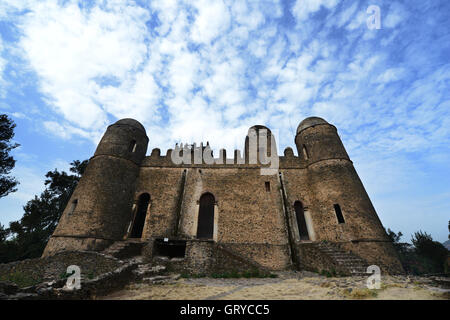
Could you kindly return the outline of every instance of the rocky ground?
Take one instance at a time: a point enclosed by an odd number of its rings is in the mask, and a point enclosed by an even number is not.
[[[367,277],[348,277],[328,278],[311,272],[301,272],[278,272],[276,278],[226,279],[204,278],[189,278],[185,279],[175,275],[167,277],[151,278],[141,282],[130,284],[125,289],[97,299],[119,300],[117,299],[140,300],[226,300],[230,299],[243,300],[261,299],[280,300],[285,299],[294,300],[307,299],[327,300],[370,299],[393,300],[449,300],[450,292],[448,285],[448,279],[441,279],[418,277],[396,276],[382,276],[380,289],[367,289]]]

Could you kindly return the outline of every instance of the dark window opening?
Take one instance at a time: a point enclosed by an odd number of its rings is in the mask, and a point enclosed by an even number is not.
[[[133,153],[136,152],[137,144],[136,140],[132,140],[130,143],[129,149],[128,151]]]
[[[214,223],[214,209],[215,199],[213,195],[209,193],[205,193],[207,194],[202,195],[200,199],[199,213],[198,217],[197,238],[200,239],[213,239]]]
[[[303,144],[302,150],[305,160],[308,160],[309,158],[308,149],[307,151],[306,145]]]
[[[150,196],[148,193],[144,193],[139,197],[137,209],[136,214],[134,220],[133,227],[130,236],[130,238],[141,238],[145,222],[148,207],[150,200]]]
[[[265,182],[265,188],[266,192],[270,192],[270,182]]]
[[[163,241],[165,240],[163,239],[155,239],[154,244],[153,256],[162,256],[172,258],[183,258],[185,257],[186,247],[186,241],[174,240]]]
[[[340,207],[339,204],[334,204],[334,207],[337,219],[338,219],[338,223],[345,223],[345,221]]]
[[[73,214],[76,208],[78,203],[78,199],[76,199],[72,201],[71,206],[69,211],[69,215]]]
[[[304,212],[304,208],[302,202],[298,201],[297,200],[294,204],[295,213],[296,215],[298,228],[300,239],[301,240],[309,240],[309,236],[306,223]]]

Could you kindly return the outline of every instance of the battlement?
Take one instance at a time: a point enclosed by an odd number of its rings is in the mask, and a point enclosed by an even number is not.
[[[181,167],[186,168],[204,167],[211,168],[261,168],[270,167],[270,164],[251,163],[245,156],[245,152],[237,149],[232,153],[233,157],[228,157],[228,153],[226,149],[220,149],[218,157],[214,157],[213,150],[210,149],[209,144],[205,146],[201,143],[199,147],[194,144],[182,144],[166,151],[166,155],[161,155],[161,150],[158,148],[154,148],[149,156],[145,157],[141,165],[143,167],[170,167],[177,168]],[[278,158],[279,168],[295,168],[299,169],[307,167],[307,162],[301,157],[295,156],[292,148],[288,147],[284,150],[284,156],[274,155]],[[204,154],[209,154],[211,157],[205,159]],[[174,159],[179,160],[181,161],[174,161]]]

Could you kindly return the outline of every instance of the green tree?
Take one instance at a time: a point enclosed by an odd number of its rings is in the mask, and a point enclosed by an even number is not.
[[[4,242],[7,239],[9,232],[8,230],[4,228],[4,227],[0,222],[0,243]]]
[[[386,232],[390,240],[394,243],[399,243],[401,238],[403,235],[401,231],[400,231],[397,233],[396,233],[389,228],[388,228]]]
[[[419,231],[415,232],[411,240],[415,248],[415,252],[419,255],[429,260],[434,265],[437,272],[443,272],[445,268],[446,260],[447,262],[448,250],[441,243],[437,241],[433,241],[432,236],[425,232]]]
[[[14,136],[14,129],[17,125],[5,114],[0,114],[0,198],[7,196],[9,193],[17,191],[18,181],[13,177],[9,176],[10,171],[14,168],[16,161],[10,154],[11,151],[19,146],[19,144],[10,142]]]
[[[5,234],[10,236],[10,239],[3,240],[0,244],[0,263],[31,258],[39,257],[42,253],[60,218],[73,192],[87,165],[88,160],[82,161],[72,161],[70,170],[72,174],[68,174],[63,171],[54,170],[47,173],[45,183],[46,189],[42,192],[40,196],[36,196],[24,206],[24,215],[20,220],[11,222],[8,229],[3,229]]]
[[[406,253],[409,249],[410,249],[411,245],[407,243],[403,243],[400,241],[403,235],[404,234],[400,231],[397,233],[388,228],[386,232],[389,238],[392,242],[395,248],[398,252],[400,254]]]

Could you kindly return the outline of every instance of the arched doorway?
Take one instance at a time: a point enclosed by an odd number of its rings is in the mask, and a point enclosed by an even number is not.
[[[198,218],[197,235],[197,239],[212,239],[214,231],[214,210],[215,200],[214,196],[210,193],[206,193],[201,196],[200,201]]]
[[[300,240],[310,240],[306,223],[303,205],[301,201],[295,201],[294,206],[297,222]]]
[[[150,200],[150,195],[147,193],[145,193],[139,196],[139,197],[137,209],[133,224],[133,226],[132,230],[130,234],[130,238],[141,238],[145,222],[148,207]]]

